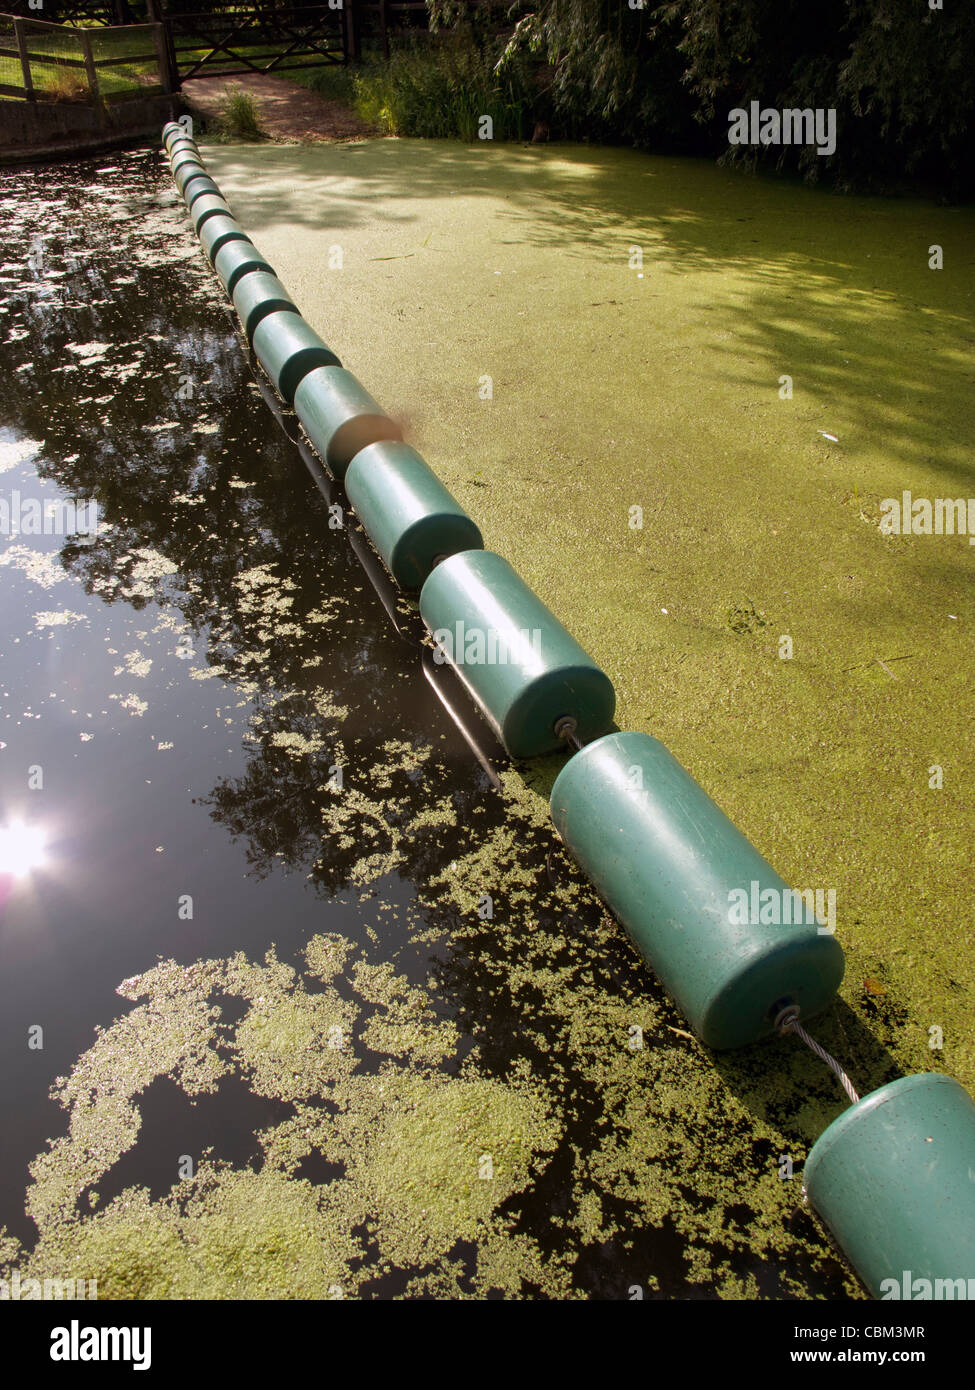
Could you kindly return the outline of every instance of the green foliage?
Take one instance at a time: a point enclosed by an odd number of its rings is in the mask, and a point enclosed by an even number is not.
[[[536,5],[516,5],[513,10],[528,9],[518,20],[501,58],[502,71],[519,55],[532,54],[543,60],[549,71],[553,115],[561,132],[575,139],[617,140],[643,147],[692,146],[700,142],[693,120],[694,103],[682,85],[682,59],[669,35],[662,41],[649,1],[641,8],[631,9],[627,0],[540,0]],[[444,0],[428,0],[434,6]]]
[[[314,91],[326,99],[338,101],[350,106],[354,99],[354,85],[352,73],[349,67],[335,64],[328,64],[323,66],[309,66],[304,69],[293,69],[286,73],[288,80]]]
[[[655,17],[670,31],[686,63],[685,82],[698,101],[698,120],[711,124],[717,141],[726,133],[727,110],[755,99],[770,107],[836,108],[839,138],[835,155],[823,158],[813,148],[737,148],[734,158],[794,167],[811,180],[826,172],[843,187],[887,189],[909,175],[956,193],[973,186],[968,148],[975,123],[975,9],[951,4],[933,12],[924,0],[819,0],[815,7],[802,0],[667,0]]]
[[[890,190],[910,179],[957,196],[975,187],[969,148],[975,128],[975,6],[946,1],[943,9],[933,10],[922,0],[717,0],[514,0],[496,74],[500,75],[519,65],[530,70],[535,100],[547,102],[560,134],[577,139],[618,140],[648,148],[706,149],[725,159],[792,170],[811,180],[827,175],[840,186]],[[753,100],[771,108],[836,108],[838,133],[836,153],[824,157],[811,146],[728,146],[728,112]],[[489,7],[472,0],[428,0],[431,28],[461,35],[481,55],[499,43]]]
[[[933,12],[922,6],[900,6],[860,0],[853,8],[858,21],[848,55],[839,67],[837,89],[853,114],[866,119],[892,158],[899,158],[908,173],[932,174],[958,190],[973,187],[970,149],[975,124],[975,10],[971,5],[947,5],[944,11]]]
[[[532,96],[520,65],[510,66],[499,74],[489,53],[468,44],[447,42],[436,47],[393,54],[389,61],[367,65],[354,74],[355,106],[361,118],[387,134],[426,137],[451,137],[469,141],[477,140],[480,117],[492,117],[494,140],[523,139],[531,136],[534,120]]]
[[[253,97],[242,88],[230,89],[221,108],[217,123],[218,138],[227,141],[233,140],[255,142],[267,139],[267,133],[261,123],[259,111]]]

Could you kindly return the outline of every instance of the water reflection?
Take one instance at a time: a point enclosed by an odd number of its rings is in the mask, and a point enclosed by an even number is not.
[[[43,828],[25,825],[22,821],[15,820],[7,825],[0,825],[0,877],[23,878],[46,863],[46,836]]]

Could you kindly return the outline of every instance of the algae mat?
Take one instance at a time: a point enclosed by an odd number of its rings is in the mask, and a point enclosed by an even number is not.
[[[658,734],[789,880],[837,889],[838,933],[850,960],[842,998],[815,1030],[867,1091],[902,1071],[942,1069],[975,1086],[970,888],[970,553],[965,536],[882,536],[878,503],[906,487],[923,497],[968,495],[972,226],[969,212],[847,199],[743,179],[701,164],[589,149],[501,149],[379,140],[335,149],[208,149],[214,176],[313,324],[386,407],[503,552],[612,674],[620,694],[619,723]],[[365,675],[348,691],[355,646],[328,645],[348,595],[320,592],[314,528],[325,526],[294,479],[254,448],[246,477],[222,481],[219,512],[186,458],[159,453],[152,478],[175,469],[196,529],[181,521],[171,564],[191,593],[179,606],[192,624],[211,565],[232,567],[214,602],[222,623],[199,668],[253,699],[246,797],[213,796],[215,823],[245,844],[249,869],[271,876],[282,857],[322,901],[317,930],[292,906],[241,942],[176,947],[115,985],[125,1005],[54,1086],[68,1121],[32,1163],[26,1198],[37,1243],[0,1236],[0,1265],[31,1277],[97,1277],[101,1297],[449,1297],[453,1298],[856,1297],[861,1291],[801,1202],[802,1157],[843,1102],[826,1070],[789,1040],[716,1057],[698,1044],[557,845],[543,796],[559,761],[505,770],[500,799],[475,786],[421,710],[355,712],[391,654],[376,642]],[[146,1098],[163,1083],[207,1108],[235,1086],[263,1107],[247,1162],[205,1155],[191,1175],[148,1185],[129,1164],[147,1144]],[[140,504],[150,473],[112,467],[117,544],[168,546],[166,508],[150,534]],[[212,411],[245,370],[241,347],[206,340]],[[194,241],[163,179],[172,276],[199,298],[199,277],[180,268]],[[267,564],[238,573],[243,536],[259,557],[276,517],[284,540]],[[371,907],[364,935],[336,910],[342,894]],[[353,769],[343,796],[328,785],[333,759]],[[945,271],[927,269],[930,244],[945,245]],[[147,597],[161,603],[165,575],[146,575]],[[335,559],[323,577],[352,586]]]
[[[658,735],[790,882],[836,888],[841,939],[850,959],[844,997],[903,1016],[903,1067],[944,1066],[970,1087],[975,1080],[971,1026],[975,965],[971,668],[975,553],[964,535],[883,535],[880,503],[888,497],[959,498],[973,493],[975,212],[925,203],[846,197],[740,176],[704,163],[577,147],[468,147],[446,142],[383,140],[326,149],[208,149],[213,175],[312,323],[379,400],[405,422],[409,437],[482,526],[486,545],[504,554],[607,670],[618,687],[618,723]]]

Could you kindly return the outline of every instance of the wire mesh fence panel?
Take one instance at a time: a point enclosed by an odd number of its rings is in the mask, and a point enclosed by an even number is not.
[[[101,98],[107,101],[162,91],[158,55],[154,39],[155,25],[130,25],[122,27],[95,29],[90,31],[88,37],[97,74]]]
[[[52,102],[94,104],[165,91],[160,64],[160,26],[154,24],[75,28],[0,14],[0,97]]]
[[[21,96],[24,92],[25,83],[21,60],[18,48],[18,40],[14,17],[0,14],[0,96]]]
[[[40,101],[91,101],[92,93],[82,36],[74,29],[66,29],[56,24],[43,24],[35,19],[13,19],[10,23],[13,30],[14,48],[18,53],[19,94]]]

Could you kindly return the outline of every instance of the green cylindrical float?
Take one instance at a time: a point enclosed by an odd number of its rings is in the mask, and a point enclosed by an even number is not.
[[[180,171],[180,175],[175,181],[189,211],[195,197],[207,195],[213,190],[209,187],[213,182],[200,166],[183,166]]]
[[[483,542],[479,529],[416,451],[403,442],[384,440],[365,447],[355,455],[345,477],[345,487],[352,506],[396,582],[407,590],[421,587],[439,557],[482,548]]]
[[[201,169],[206,169],[200,153],[191,142],[180,142],[174,147],[169,160],[171,171],[175,177],[179,168],[189,163],[197,164]]]
[[[256,271],[263,271],[273,275],[273,269],[249,240],[243,241],[234,240],[223,244],[214,258],[214,268],[229,295],[233,295],[234,290],[242,277]]]
[[[219,187],[211,177],[205,175],[201,177],[195,177],[187,183],[183,191],[183,195],[188,209],[192,212],[194,202],[204,196],[212,195],[222,197]]]
[[[174,182],[185,200],[187,196],[187,188],[193,181],[211,178],[205,168],[198,160],[190,155],[179,161],[173,172]]]
[[[201,228],[208,219],[216,216],[233,217],[232,211],[224,198],[219,194],[205,194],[194,201],[190,209],[190,216],[198,236]]]
[[[383,440],[399,440],[402,432],[352,374],[342,367],[322,367],[308,374],[295,392],[294,408],[311,442],[336,477],[342,478],[355,455],[367,445]]]
[[[202,246],[212,264],[218,252],[227,242],[238,240],[250,243],[246,234],[233,217],[220,215],[208,219],[202,226],[199,233],[199,238]]]
[[[195,141],[190,137],[184,135],[172,141],[168,148],[168,153],[171,166],[182,153],[191,153],[195,158],[200,159],[199,151]]]
[[[257,271],[240,279],[232,295],[233,302],[248,341],[253,341],[254,333],[261,320],[271,313],[282,311],[299,312],[281,281],[270,272]]]
[[[901,1078],[865,1096],[830,1125],[815,1143],[804,1166],[803,1185],[813,1208],[821,1215],[873,1297],[884,1299],[975,1299],[975,1101],[957,1081],[943,1074],[925,1073]]]
[[[552,817],[561,837],[703,1041],[714,1050],[747,1045],[771,1033],[777,1012],[788,1003],[798,1005],[803,1021],[829,1005],[843,977],[843,954],[827,923],[821,926],[812,914],[816,899],[799,899],[660,741],[641,732],[613,733],[577,751],[557,776],[549,799]]]
[[[198,148],[194,140],[190,137],[181,135],[169,143],[166,149],[167,157],[171,167],[177,159],[187,152],[191,153],[202,162]]]
[[[293,404],[296,389],[303,378],[317,366],[341,366],[341,362],[297,311],[278,311],[270,314],[260,321],[255,331],[252,344],[254,351],[282,399],[289,405]]]
[[[550,752],[563,745],[555,726],[566,718],[575,720],[579,739],[595,738],[612,726],[616,695],[609,679],[501,555],[476,549],[449,557],[436,567],[425,582],[420,595],[420,612],[438,644],[438,658],[450,661],[512,758],[527,758]]]
[[[162,143],[168,149],[173,141],[178,138],[187,134],[186,128],[180,122],[174,121],[170,121],[165,124],[162,131]]]

